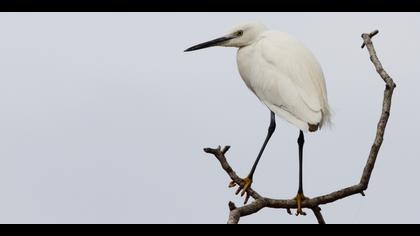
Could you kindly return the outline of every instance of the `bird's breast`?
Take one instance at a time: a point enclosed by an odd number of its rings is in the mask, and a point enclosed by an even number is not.
[[[253,48],[251,47],[243,47],[238,50],[237,55],[237,64],[239,73],[242,79],[248,88],[255,93],[255,92],[252,86],[252,82],[253,76],[252,77],[253,71]]]

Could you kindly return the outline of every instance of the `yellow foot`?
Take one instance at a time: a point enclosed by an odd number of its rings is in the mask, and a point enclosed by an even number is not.
[[[305,216],[306,214],[302,209],[301,205],[304,200],[308,200],[310,198],[305,197],[303,193],[299,193],[298,191],[298,193],[294,199],[297,203],[297,209],[296,216],[301,215]]]
[[[251,187],[252,183],[252,179],[248,177],[247,177],[243,179],[242,180],[242,185],[238,187],[237,191],[235,193],[237,196],[240,192],[242,197],[243,196],[246,194],[244,204],[246,204],[250,196],[249,195],[247,191]],[[231,188],[236,186],[237,184],[233,181],[232,180],[229,184],[230,189]]]

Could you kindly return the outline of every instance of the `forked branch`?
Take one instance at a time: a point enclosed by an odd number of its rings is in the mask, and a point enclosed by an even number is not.
[[[364,168],[360,182],[354,185],[331,193],[306,200],[302,202],[302,207],[307,208],[312,210],[319,224],[325,224],[321,211],[320,205],[327,204],[357,194],[362,194],[364,197],[364,192],[367,188],[377,159],[378,153],[382,144],[387,122],[389,117],[393,92],[396,85],[392,79],[383,68],[378,58],[371,39],[380,31],[376,30],[370,33],[365,33],[361,35],[363,40],[362,49],[366,46],[370,56],[370,59],[378,73],[385,83],[385,88],[382,107],[382,112],[377,127],[376,135],[368,157],[367,162]],[[266,207],[271,208],[275,208],[286,209],[289,214],[290,210],[297,208],[297,204],[295,200],[291,200],[273,199],[262,196],[250,187],[247,191],[249,197],[255,200],[251,203],[237,208],[231,201],[229,204],[230,214],[228,220],[228,224],[237,224],[241,217],[253,214]],[[241,178],[237,175],[228,162],[225,156],[226,152],[229,150],[230,146],[226,146],[222,149],[219,145],[217,149],[205,148],[204,151],[214,155],[220,163],[223,169],[236,184],[243,187],[244,184]]]

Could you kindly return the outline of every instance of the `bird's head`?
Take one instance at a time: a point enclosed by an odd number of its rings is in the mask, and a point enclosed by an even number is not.
[[[198,50],[204,48],[216,46],[233,47],[238,47],[238,48],[246,46],[254,42],[262,32],[266,31],[267,29],[263,24],[259,23],[245,23],[235,27],[223,36],[191,47],[185,50],[185,52]]]

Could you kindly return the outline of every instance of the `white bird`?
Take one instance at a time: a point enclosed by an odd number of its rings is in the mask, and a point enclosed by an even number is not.
[[[266,138],[260,151],[248,176],[242,180],[246,183],[237,190],[236,195],[242,190],[241,197],[245,194],[253,182],[253,175],[260,158],[276,126],[275,114],[299,128],[298,144],[299,148],[299,188],[295,199],[297,203],[297,215],[304,215],[301,205],[306,198],[303,193],[302,172],[304,132],[315,132],[330,121],[330,111],[328,103],[326,85],[321,67],[312,53],[298,40],[286,33],[267,29],[262,23],[246,23],[236,27],[224,36],[189,48],[184,51],[192,51],[214,46],[237,47],[237,63],[240,75],[247,86],[270,111],[270,124]]]

